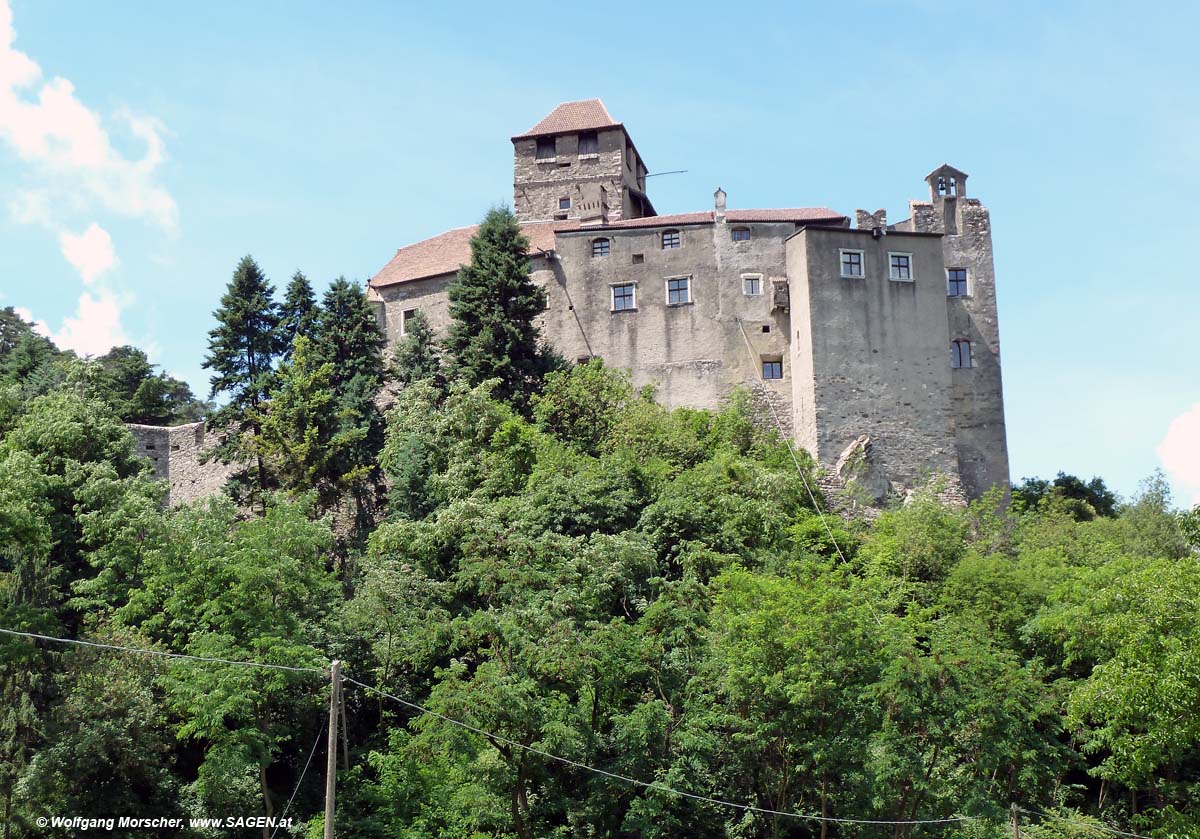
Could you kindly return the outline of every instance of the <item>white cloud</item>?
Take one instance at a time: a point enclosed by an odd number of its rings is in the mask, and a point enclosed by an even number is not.
[[[1173,482],[1191,494],[1190,505],[1200,504],[1200,402],[1170,422],[1165,436],[1156,450],[1164,468]]]
[[[33,316],[31,310],[23,307],[13,307],[14,313],[23,320],[27,322],[33,322]]]
[[[85,285],[90,285],[102,274],[111,269],[118,262],[111,237],[106,230],[94,222],[83,233],[74,234],[64,231],[59,234],[59,241],[62,254],[73,267],[80,273]]]
[[[41,333],[46,335],[61,349],[70,349],[81,355],[102,355],[113,347],[131,343],[120,324],[121,306],[113,294],[101,291],[95,296],[85,291],[79,299],[76,315],[64,318],[61,329],[51,332],[43,324],[39,324]]]
[[[159,120],[122,111],[115,116],[130,134],[146,147],[141,158],[130,158],[115,149],[99,115],[85,106],[77,97],[73,83],[59,76],[44,81],[40,67],[29,56],[13,48],[15,37],[8,0],[0,0],[0,138],[4,139],[22,159],[34,165],[47,184],[65,203],[81,193],[112,212],[153,222],[166,230],[173,230],[177,220],[177,207],[171,195],[158,181],[157,172],[166,157],[163,140],[165,129]],[[27,195],[9,204],[14,218],[35,220],[45,225],[45,197],[31,203]]]

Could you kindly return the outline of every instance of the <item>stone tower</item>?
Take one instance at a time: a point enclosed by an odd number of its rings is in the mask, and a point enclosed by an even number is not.
[[[577,220],[582,224],[599,224],[656,215],[645,193],[646,167],[623,125],[613,120],[600,99],[562,103],[526,133],[513,137],[514,155],[514,209],[520,222]]]
[[[969,363],[951,371],[956,443],[961,478],[968,495],[975,498],[994,484],[1008,486],[1008,460],[1003,405],[994,262],[989,212],[979,199],[966,196],[967,174],[945,163],[925,177],[930,189],[930,201],[910,201],[911,223],[913,231],[942,233],[943,261],[947,272],[950,341],[965,342],[971,349]]]

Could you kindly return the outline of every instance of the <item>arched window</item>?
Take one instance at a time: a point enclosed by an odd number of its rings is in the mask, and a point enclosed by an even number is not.
[[[601,237],[592,240],[592,258],[609,256],[610,252],[611,243],[608,238]]]
[[[736,227],[731,230],[732,240],[736,242],[747,241],[751,240],[751,230],[747,227]]]
[[[952,342],[951,349],[951,365],[953,369],[968,368],[972,367],[971,348],[971,342],[959,339]]]
[[[662,234],[662,249],[677,249],[681,247],[681,235],[679,230],[665,230]]]

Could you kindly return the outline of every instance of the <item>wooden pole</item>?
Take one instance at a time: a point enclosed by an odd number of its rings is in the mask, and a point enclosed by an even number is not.
[[[329,725],[327,743],[327,756],[325,810],[324,839],[334,839],[335,786],[337,766],[337,745],[338,713],[341,682],[340,668],[342,663],[338,660],[333,660],[331,666],[331,687]]]
[[[1014,839],[1020,839],[1019,816],[1019,809],[1016,803],[1014,801],[1011,805],[1011,820]]]

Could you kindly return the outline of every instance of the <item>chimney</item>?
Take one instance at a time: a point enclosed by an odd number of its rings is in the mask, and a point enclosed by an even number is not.
[[[719,186],[714,194],[715,221],[718,223],[724,223],[726,214],[726,194]]]

